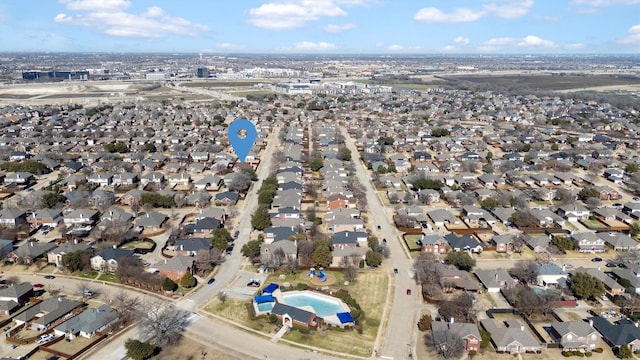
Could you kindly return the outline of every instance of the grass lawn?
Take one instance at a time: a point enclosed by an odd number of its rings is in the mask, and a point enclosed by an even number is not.
[[[107,281],[116,283],[120,283],[120,281],[118,277],[116,275],[112,274],[103,274],[98,277],[98,280],[103,281]]]
[[[429,84],[411,84],[397,83],[393,83],[395,84],[391,84],[391,86],[401,88],[413,89],[420,90],[428,90],[438,86],[437,85]]]
[[[422,247],[416,243],[421,237],[421,235],[413,234],[408,234],[403,236],[404,240],[408,247],[411,251],[419,251]]]
[[[597,219],[589,219],[587,220],[581,220],[580,222],[585,226],[590,229],[603,229],[608,227]]]
[[[310,334],[303,334],[294,330],[283,338],[302,344],[361,356],[368,356],[375,340],[381,321],[381,317],[386,299],[388,284],[388,276],[382,269],[360,271],[356,281],[347,286],[344,285],[344,277],[342,273],[330,271],[326,273],[336,276],[336,284],[329,286],[332,291],[343,289],[348,290],[361,307],[365,314],[361,335],[356,330],[335,330],[317,331]],[[272,333],[276,327],[265,320],[251,320],[246,309],[247,300],[228,299],[223,303],[216,297],[205,307],[205,311],[211,312],[245,326],[266,333]],[[287,272],[277,272],[268,277],[265,283],[273,282],[280,284],[288,281],[293,287],[298,283],[304,283],[312,287],[316,287],[309,280],[299,278],[302,272],[289,276]],[[282,274],[287,275],[285,279],[278,278]]]
[[[89,279],[95,279],[98,274],[97,272],[93,271],[77,271],[71,274],[74,276]]]
[[[126,243],[121,246],[122,248],[127,249],[133,250],[137,248],[142,249],[150,249],[153,247],[153,243],[149,242],[139,241],[131,241]]]

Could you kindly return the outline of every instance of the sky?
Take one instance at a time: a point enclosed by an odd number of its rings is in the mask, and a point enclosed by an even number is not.
[[[640,54],[640,0],[0,0],[0,51],[125,52],[207,53],[339,54],[632,54]]]

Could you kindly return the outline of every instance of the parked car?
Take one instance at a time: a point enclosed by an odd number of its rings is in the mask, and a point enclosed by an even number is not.
[[[237,229],[234,233],[233,238],[236,239],[239,237],[239,232]]]
[[[55,276],[53,275],[45,275],[44,278],[47,279],[55,279]]]
[[[628,268],[626,264],[624,263],[620,263],[619,262],[618,267],[626,269],[627,268]]]
[[[211,278],[207,283],[208,285],[212,285],[215,281],[215,278]]]
[[[565,263],[563,266],[567,269],[573,268],[573,265],[569,263]]]
[[[603,260],[603,259],[599,257],[594,257],[596,258],[592,258],[591,261],[594,262],[602,262]]]
[[[251,279],[247,284],[248,287],[260,287],[261,284],[259,280],[253,279]]]
[[[615,263],[611,262],[608,262],[604,265],[609,268],[616,267],[617,265]]]
[[[406,291],[406,295],[411,295],[412,293],[411,289],[407,289]]]

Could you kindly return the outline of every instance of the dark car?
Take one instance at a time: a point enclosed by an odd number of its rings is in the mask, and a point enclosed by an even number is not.
[[[213,284],[215,282],[215,278],[211,278],[207,283],[209,285]]]
[[[55,276],[53,275],[45,275],[44,278],[47,279],[55,279]]]
[[[381,226],[379,225],[377,225],[377,229],[380,230],[381,228]]]
[[[233,236],[236,240],[237,239],[239,235],[239,231],[235,231]]]
[[[594,262],[602,262],[603,260],[603,259],[599,257],[594,257],[596,258],[592,258],[591,261]]]
[[[624,263],[620,263],[619,262],[618,267],[626,269],[627,267],[628,266]]]
[[[606,267],[611,268],[618,266],[616,264],[611,262],[607,262],[605,265]]]

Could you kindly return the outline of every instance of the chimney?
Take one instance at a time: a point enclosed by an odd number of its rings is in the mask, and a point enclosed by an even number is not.
[[[74,244],[78,244],[78,240],[76,239],[73,240]]]
[[[31,241],[30,244],[31,247],[35,247],[34,246],[35,241]]]
[[[589,323],[589,326],[593,327],[593,320],[590,319],[588,323]]]
[[[523,333],[525,330],[524,325],[521,325],[520,328],[520,329]]]
[[[116,249],[117,248],[115,244],[113,244],[112,247],[114,249]]]
[[[454,322],[454,317],[451,317],[450,319],[450,323],[453,324]]]

